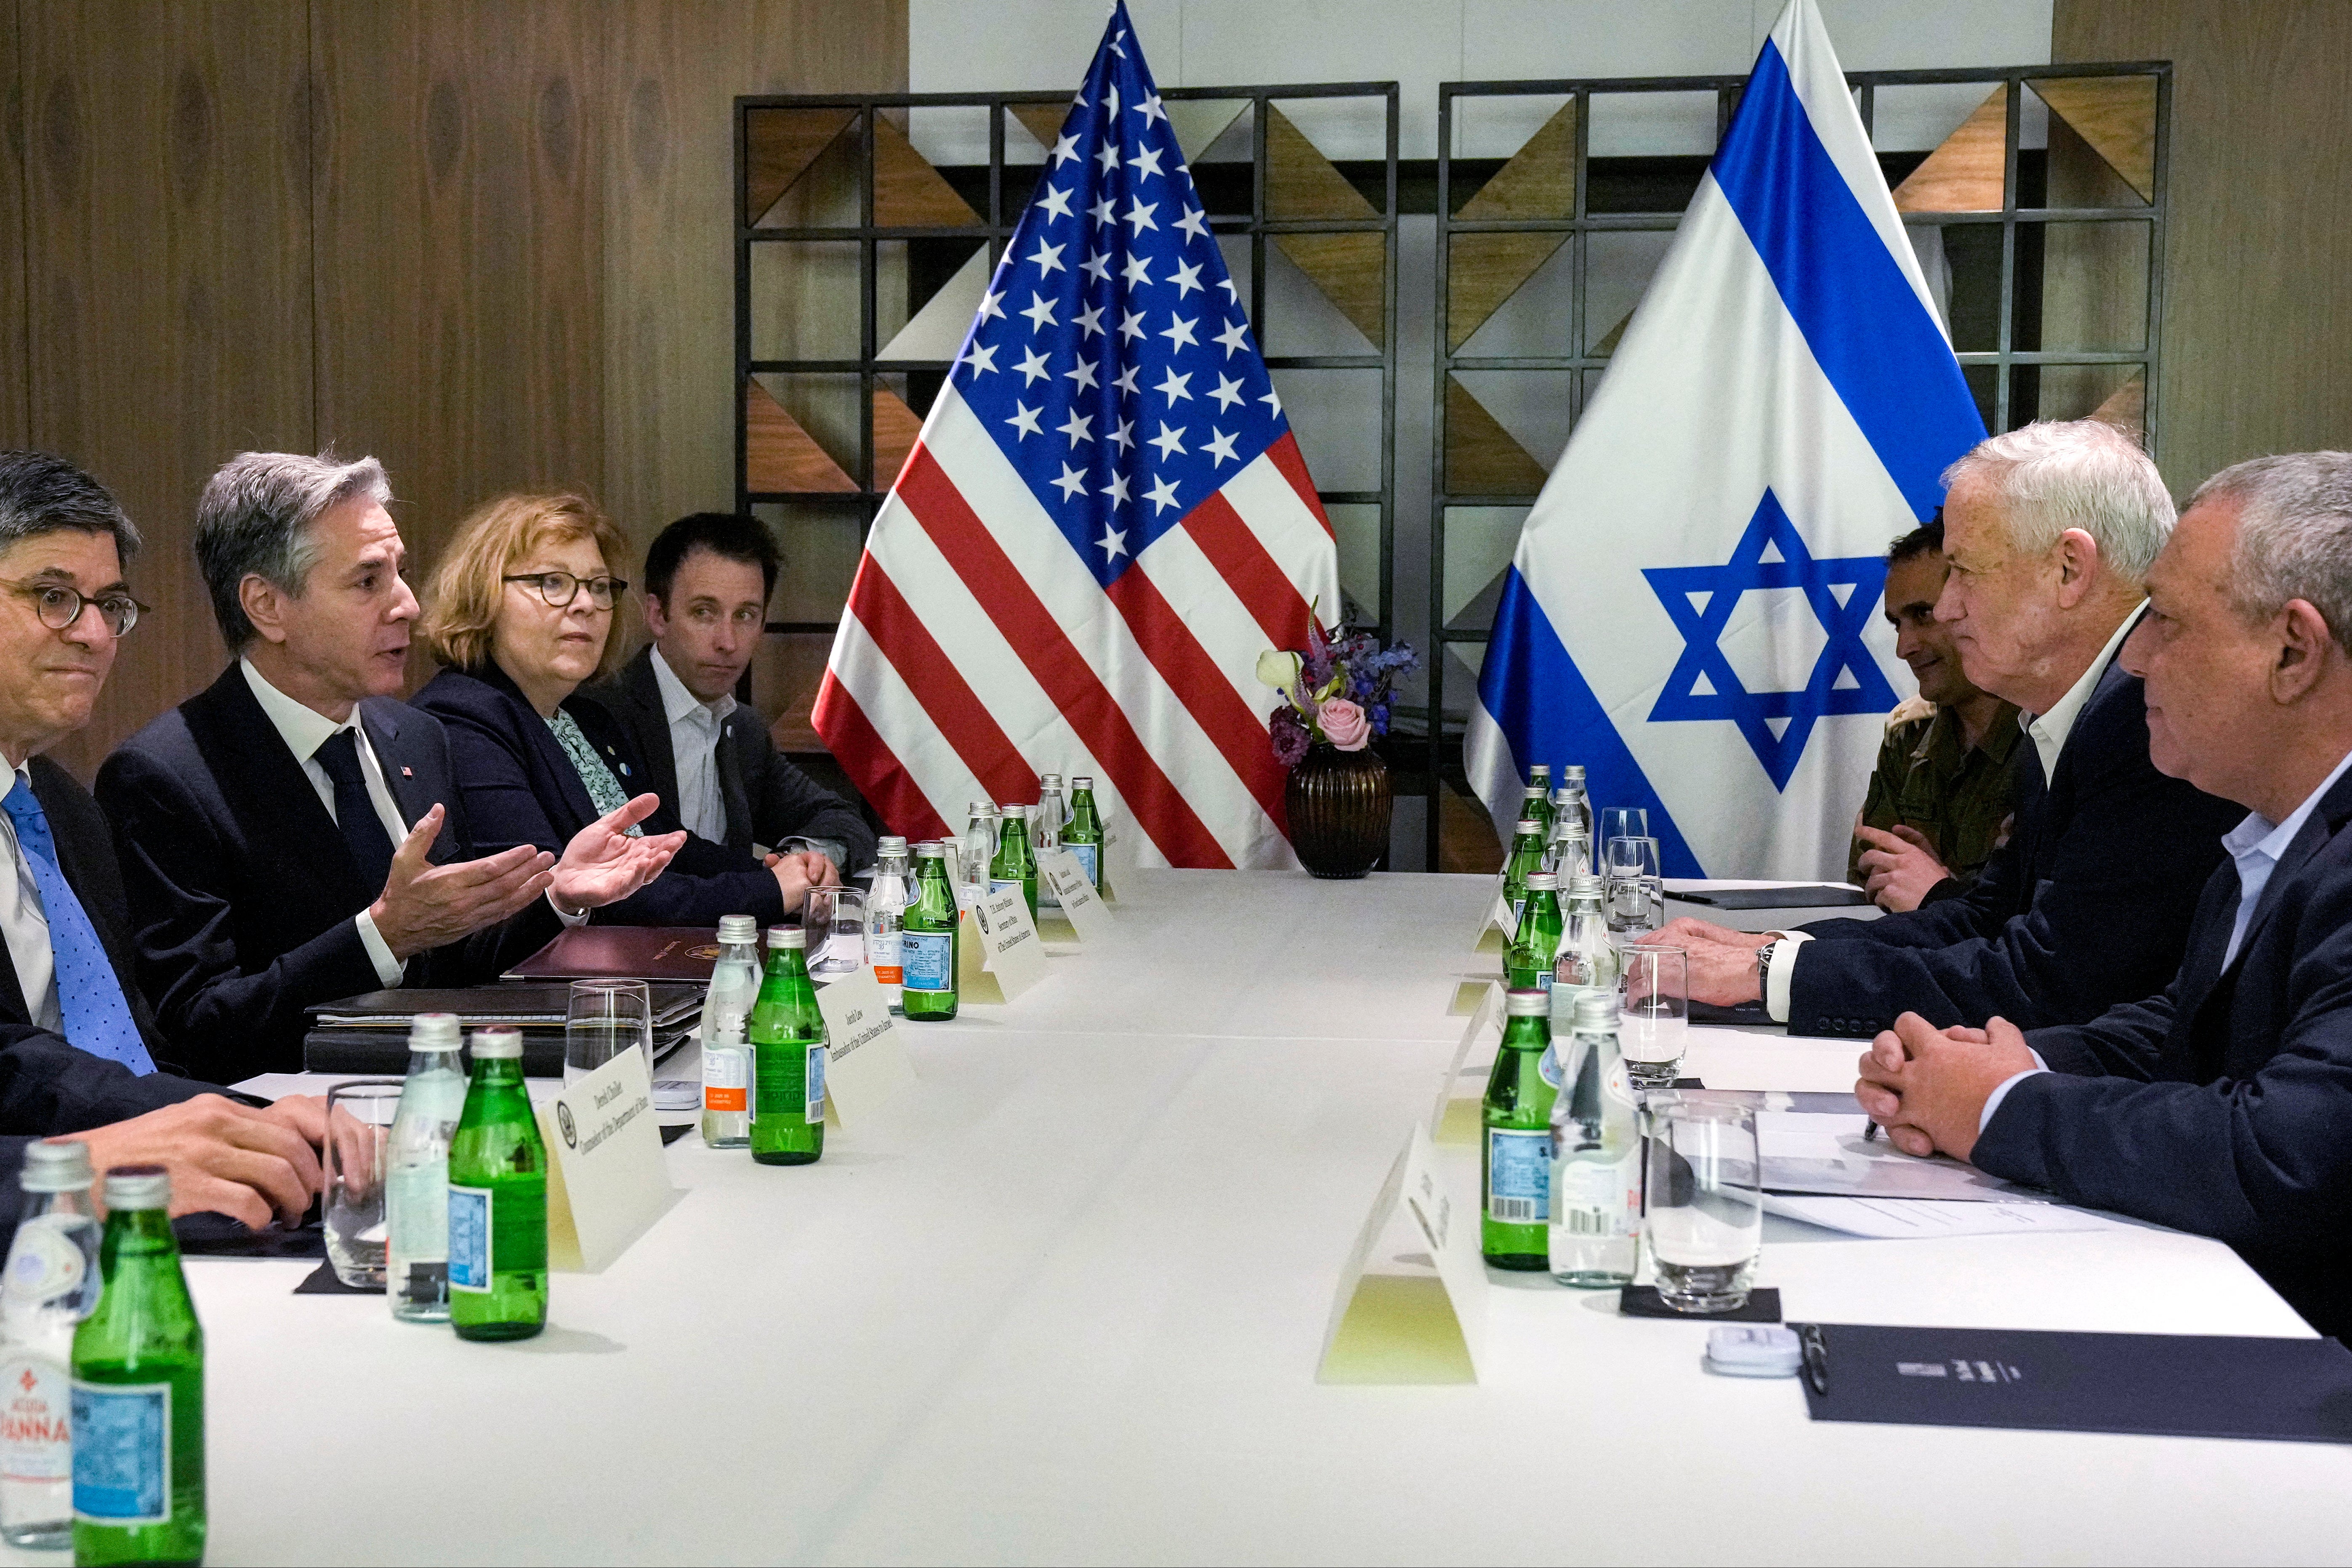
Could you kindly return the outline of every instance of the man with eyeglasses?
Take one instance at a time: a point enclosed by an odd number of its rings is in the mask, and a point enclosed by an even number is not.
[[[776,750],[762,716],[739,705],[732,693],[759,648],[782,559],[765,527],[754,517],[699,512],[672,522],[656,538],[646,557],[646,618],[655,638],[612,679],[586,689],[627,727],[650,775],[648,782],[690,831],[719,843],[801,857],[812,886],[824,886],[863,869],[874,857],[876,836],[857,810],[819,785]]]
[[[70,464],[42,453],[0,451],[0,758],[9,771],[0,817],[0,1237],[14,1226],[24,1147],[37,1138],[68,1136],[88,1143],[95,1167],[160,1162],[172,1171],[173,1213],[222,1212],[256,1226],[299,1216],[319,1183],[315,1145],[325,1124],[316,1097],[291,1097],[268,1106],[174,1071],[184,1055],[161,1030],[138,986],[123,885],[107,824],[92,798],[61,768],[38,754],[87,724],[122,637],[137,623],[141,608],[129,591],[123,570],[140,545],[136,530],[107,489]]]
[[[684,835],[628,836],[658,802],[643,794],[585,826],[558,855],[524,845],[477,858],[441,723],[397,700],[418,603],[402,573],[404,557],[383,472],[374,461],[247,452],[233,459],[208,483],[198,509],[196,556],[233,663],[213,685],[126,740],[101,768],[96,790],[114,830],[135,919],[142,979],[155,999],[164,1031],[224,1079],[300,1068],[308,1007],[381,988],[465,985],[488,980],[597,907],[635,893],[666,866]]]

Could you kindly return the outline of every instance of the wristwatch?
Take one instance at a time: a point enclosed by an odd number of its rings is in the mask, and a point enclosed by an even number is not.
[[[1769,1005],[1769,977],[1773,952],[1780,942],[1786,940],[1785,933],[1775,931],[1763,934],[1767,939],[1756,948],[1758,997],[1759,1003]]]

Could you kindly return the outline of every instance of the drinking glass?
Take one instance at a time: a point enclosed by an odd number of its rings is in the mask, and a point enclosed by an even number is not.
[[[1617,837],[1606,841],[1603,862],[1609,928],[1615,935],[1657,929],[1664,920],[1664,890],[1659,870],[1659,849],[1656,840],[1646,837]]]
[[[384,1288],[388,1234],[384,1194],[387,1147],[404,1083],[397,1079],[362,1079],[333,1084],[327,1095],[328,1136],[322,1156],[322,1218],[326,1252],[336,1275],[345,1285],[379,1290]]]
[[[806,934],[809,967],[814,975],[844,976],[859,969],[864,960],[866,912],[863,889],[837,886],[808,890],[804,904],[803,923]]]
[[[1643,1090],[1672,1088],[1685,1051],[1687,1023],[1687,951],[1681,946],[1635,942],[1622,948],[1620,1048],[1631,1082]]]
[[[1607,808],[1600,812],[1599,839],[1605,845],[1611,839],[1622,837],[1641,838],[1650,836],[1645,808]]]
[[[564,1077],[567,1087],[605,1064],[623,1051],[634,1046],[644,1052],[649,1080],[653,1068],[648,986],[643,979],[598,978],[573,981],[570,987],[565,1044]]]
[[[1656,1288],[1664,1302],[1680,1311],[1704,1313],[1736,1311],[1747,1302],[1760,1247],[1761,1216],[1758,1134],[1753,1107],[1728,1100],[1667,1090],[1648,1097],[1644,1234],[1651,1251]]]

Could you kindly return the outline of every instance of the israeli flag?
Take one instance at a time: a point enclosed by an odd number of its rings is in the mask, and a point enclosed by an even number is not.
[[[1940,471],[1986,434],[1812,0],[1792,0],[1764,46],[1726,136],[1604,377],[1527,521],[1501,599],[1465,746],[1469,779],[1506,834],[1531,764],[1584,764],[1594,807],[1645,806],[1667,875],[1804,879],[1837,873],[1895,693],[1892,636],[1879,613],[1887,543],[1941,504]]]

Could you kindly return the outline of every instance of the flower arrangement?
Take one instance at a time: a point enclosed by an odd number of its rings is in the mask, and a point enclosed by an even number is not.
[[[1268,728],[1276,758],[1286,769],[1296,767],[1314,744],[1327,744],[1345,752],[1363,749],[1372,737],[1386,735],[1391,724],[1392,682],[1417,667],[1418,655],[1409,643],[1400,643],[1384,650],[1370,632],[1346,633],[1343,628],[1325,629],[1310,615],[1304,651],[1269,650],[1258,658],[1257,677],[1281,693],[1286,700],[1269,715]]]

